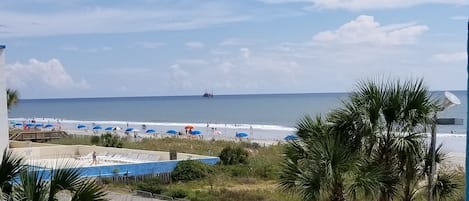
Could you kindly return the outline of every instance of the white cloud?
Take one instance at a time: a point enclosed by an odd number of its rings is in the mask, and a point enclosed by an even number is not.
[[[168,44],[161,42],[160,42],[140,41],[142,42],[136,42],[133,46],[141,48],[150,49],[152,49],[162,47]]]
[[[469,17],[467,16],[453,16],[449,19],[456,20],[464,20],[465,21],[469,19]]]
[[[276,4],[293,3],[311,3],[314,1],[312,0],[258,0],[261,2],[271,4]]]
[[[99,46],[101,47],[96,47],[88,49],[88,52],[93,53],[104,52],[113,50],[112,49],[112,48],[108,46]]]
[[[71,45],[65,45],[60,49],[67,51],[71,51],[75,52],[80,50],[79,49],[77,46]]]
[[[223,41],[218,45],[223,46],[244,46],[251,45],[255,43],[256,43],[256,41],[251,39],[232,38],[231,38],[229,38]]]
[[[195,29],[214,25],[239,22],[249,20],[250,16],[233,14],[225,7],[218,5],[208,5],[202,4],[194,6],[191,10],[174,8],[175,9],[160,9],[124,8],[120,9],[114,8],[76,8],[72,10],[59,12],[55,11],[38,13],[24,12],[19,12],[8,10],[0,10],[0,24],[4,25],[0,31],[0,37],[48,36],[55,35],[102,33],[119,33],[140,32],[166,30],[182,30]]]
[[[249,48],[240,48],[240,52],[242,53],[242,57],[246,59],[249,59],[250,55],[250,51]]]
[[[383,9],[402,8],[415,6],[419,5],[430,4],[438,4],[461,5],[467,5],[469,1],[465,0],[260,0],[261,2],[268,3],[276,4],[283,3],[296,3],[303,2],[301,3],[313,4],[305,9],[307,10],[328,9],[338,9],[355,10],[378,9]]]
[[[205,44],[201,42],[193,41],[185,43],[185,46],[189,48],[194,49],[204,48],[205,46]]]
[[[457,62],[466,61],[467,59],[467,53],[465,52],[454,52],[452,53],[442,53],[433,55],[433,58],[438,61],[445,62]]]
[[[414,43],[419,35],[428,30],[428,27],[423,25],[405,24],[398,24],[383,26],[379,23],[375,21],[373,16],[362,15],[343,25],[336,30],[330,31],[323,31],[313,36],[313,41],[319,43],[330,43],[353,44],[364,44],[387,45],[397,45],[410,44]]]
[[[179,64],[196,65],[205,65],[209,63],[206,60],[202,59],[180,59],[182,60],[178,60],[177,63]]]
[[[85,80],[77,81],[72,78],[67,72],[61,62],[57,59],[52,59],[48,61],[44,62],[40,61],[36,59],[30,59],[27,63],[23,63],[7,64],[5,68],[7,81],[7,84],[9,87],[21,89],[34,89],[41,90],[46,89],[62,91],[66,90],[75,89],[81,89],[88,88],[88,84]]]

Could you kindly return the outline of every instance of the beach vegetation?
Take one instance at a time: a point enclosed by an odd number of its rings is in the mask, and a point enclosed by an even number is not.
[[[100,141],[102,145],[102,146],[107,147],[114,147],[121,148],[123,147],[123,143],[120,137],[116,135],[114,135],[110,133],[104,133],[106,134],[102,134],[101,137]],[[93,137],[91,137],[92,142],[91,142],[93,145]]]
[[[155,194],[160,194],[164,192],[165,191],[165,187],[162,184],[160,179],[156,177],[152,177],[154,178],[147,178],[142,181],[138,182],[136,185],[136,189],[139,190],[149,192]]]
[[[230,146],[226,146],[221,152],[219,156],[221,164],[226,165],[230,165],[245,164],[248,162],[248,158],[249,154],[245,149],[239,146],[235,147]]]
[[[90,141],[92,145],[100,145],[101,137],[99,136],[91,136],[91,137]]]
[[[187,197],[188,193],[186,190],[179,188],[173,188],[175,189],[170,189],[164,194],[173,198],[183,198]]]
[[[176,181],[190,181],[207,177],[212,171],[210,166],[197,160],[184,160],[186,161],[182,161],[178,162],[173,172],[172,173],[172,179]]]
[[[143,139],[139,141],[123,141],[123,148],[163,151],[176,150],[177,152],[216,156],[219,156],[223,149],[229,146],[234,147],[241,146],[250,153],[247,164],[227,165],[220,164],[211,166],[211,172],[205,177],[189,181],[179,182],[173,178],[173,182],[158,184],[161,188],[160,193],[169,196],[172,189],[183,189],[187,194],[186,199],[193,200],[233,200],[246,201],[256,200],[281,201],[285,200],[294,201],[303,200],[301,193],[297,191],[279,191],[279,180],[284,168],[282,164],[287,158],[287,151],[291,145],[283,143],[266,146],[260,143],[260,146],[250,145],[248,141],[241,142],[213,140],[188,139],[173,137],[153,139]],[[343,142],[346,140],[325,138],[329,140],[318,144],[331,145],[338,143],[345,150],[357,150],[348,154],[352,160],[339,161],[333,164],[344,163],[336,172],[340,172],[348,167],[352,168],[346,171],[342,177],[335,177],[343,179],[344,191],[344,199],[349,200],[379,200],[380,190],[388,177],[386,169],[372,162],[371,158],[362,151],[361,146],[355,147],[356,141]],[[446,187],[436,187],[440,189],[453,189],[437,191],[442,193],[438,200],[447,200],[458,201],[463,200],[464,172],[459,170],[454,174],[454,169],[444,169],[445,173],[455,175],[451,182],[457,182],[458,185],[453,185],[449,182],[441,182]],[[105,187],[119,191],[124,191],[130,189],[138,190],[137,183],[130,181],[121,183],[111,180]],[[51,141],[54,143],[69,144],[90,144],[90,136],[78,136]],[[419,176],[417,190],[413,196],[412,200],[426,200],[426,186],[425,176]],[[339,129],[327,127],[332,125],[329,120],[330,117],[324,116],[321,120],[325,129],[335,135],[342,133]],[[400,196],[404,195],[403,186],[398,185],[394,200],[402,200]],[[437,162],[444,162],[445,157],[442,151],[437,151]],[[419,164],[419,174],[423,174],[425,164],[422,160]],[[327,200],[327,196],[321,196],[319,200]],[[329,148],[330,151],[323,153],[334,153],[333,148]],[[317,118],[310,118],[311,122],[316,122]],[[423,151],[429,151],[424,146]],[[308,132],[303,132],[308,136]],[[439,170],[439,174],[444,172]],[[337,149],[336,153],[340,153]]]
[[[334,201],[365,199],[369,200],[390,201],[395,199],[410,201],[426,193],[426,181],[429,175],[431,154],[425,141],[425,133],[431,123],[431,116],[437,110],[439,106],[421,80],[413,81],[379,81],[372,80],[358,83],[356,90],[344,101],[342,106],[323,117],[314,118],[307,116],[297,123],[297,134],[299,138],[287,144],[279,181],[282,190],[300,194],[303,200],[318,200],[322,199]],[[448,197],[453,193],[444,194],[440,192],[456,192],[459,185],[450,183],[448,174],[442,174],[434,193],[441,193],[440,201]],[[437,164],[444,160],[444,155],[439,148],[436,157]]]
[[[10,107],[16,106],[14,105],[18,104],[19,100],[19,92],[16,90],[8,88],[6,92],[7,100],[7,108],[8,110],[12,108]]]

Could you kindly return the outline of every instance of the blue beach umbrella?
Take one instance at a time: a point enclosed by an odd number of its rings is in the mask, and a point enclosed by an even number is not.
[[[176,134],[179,133],[175,130],[169,130],[165,133],[170,134]]]
[[[34,127],[36,125],[32,123],[29,123],[25,125],[28,127]]]
[[[34,125],[36,128],[39,127],[43,127],[43,124],[42,123],[38,123]]]
[[[103,130],[109,131],[112,131],[113,129],[113,127],[108,127]]]
[[[79,129],[83,129],[87,127],[84,125],[79,125],[81,124],[77,125],[78,130]]]
[[[93,127],[93,130],[101,130],[102,128],[102,127],[98,125],[98,126]]]
[[[191,131],[191,134],[194,135],[198,135],[202,134],[202,132],[198,130],[195,130]]]
[[[299,138],[295,135],[289,135],[285,137],[284,140],[287,141],[291,141],[296,140]]]
[[[134,131],[134,128],[127,128],[125,131],[125,132],[129,132]]]
[[[20,123],[15,123],[15,126],[22,126],[24,124]]]
[[[242,132],[240,133],[236,133],[236,135],[234,136],[241,138],[248,137],[249,135],[249,134]]]
[[[146,133],[156,133],[156,130],[152,129],[148,129],[147,131],[146,129]]]
[[[43,127],[46,128],[50,128],[55,127],[51,124],[47,124]]]

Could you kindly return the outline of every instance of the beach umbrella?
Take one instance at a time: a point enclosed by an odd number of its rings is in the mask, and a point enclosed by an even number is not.
[[[103,130],[109,131],[112,131],[113,129],[113,127],[108,127]]]
[[[15,123],[15,126],[22,126],[24,124],[20,123]]]
[[[190,130],[195,128],[195,126],[191,125],[187,125],[184,127],[186,130]]]
[[[34,127],[36,125],[32,123],[29,123],[25,125],[28,127]]]
[[[202,132],[198,130],[195,130],[191,131],[191,134],[194,135],[198,135],[202,134]]]
[[[55,127],[51,124],[47,124],[43,127],[46,128],[50,128]]]
[[[170,134],[176,134],[179,132],[175,130],[169,130],[165,133]]]
[[[102,128],[102,127],[98,125],[98,126],[93,127],[93,130],[101,130]]]
[[[124,131],[127,132],[135,131],[135,129],[133,128],[128,128]]]
[[[147,129],[145,133],[155,133],[157,132],[153,129],[148,129],[148,131]]]
[[[79,124],[80,125],[77,125],[78,130],[79,129],[83,129],[87,127],[84,125]]]
[[[43,124],[42,123],[38,123],[33,126],[35,127],[37,128],[38,127],[43,127]]]
[[[246,133],[242,132],[240,133],[236,133],[236,135],[234,136],[241,138],[247,137],[250,136]]]
[[[287,141],[291,141],[296,140],[299,138],[295,135],[289,135],[285,137],[284,140]]]

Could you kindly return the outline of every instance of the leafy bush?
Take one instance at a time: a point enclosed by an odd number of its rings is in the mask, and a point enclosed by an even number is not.
[[[91,143],[91,144],[95,145],[99,145],[100,143],[100,137],[98,136],[92,136],[90,141]]]
[[[229,166],[220,166],[220,171],[232,177],[246,177],[251,176],[251,171],[249,166],[243,165],[233,165]]]
[[[211,171],[210,167],[208,165],[201,162],[197,160],[186,160],[184,161],[180,161],[176,166],[173,172],[172,173],[172,179],[176,180],[177,181],[189,181],[206,177]]]
[[[209,192],[203,191],[196,191],[190,194],[188,197],[191,201],[216,201],[220,200],[227,201],[259,201],[272,200],[267,198],[261,192],[245,191],[234,191],[226,189],[222,189],[218,191]]]
[[[121,139],[117,136],[110,133],[106,133],[101,135],[101,142],[102,146],[109,147],[113,147],[122,148],[123,143],[122,143]]]
[[[163,185],[161,185],[161,182],[159,178],[155,177],[153,178],[145,179],[137,184],[137,188],[135,189],[148,192],[155,194],[161,194],[165,189]]]
[[[248,161],[248,156],[249,154],[244,148],[240,147],[235,147],[227,146],[229,147],[225,147],[221,152],[219,156],[221,164],[226,165],[246,164]]]
[[[241,142],[239,146],[244,148],[253,149],[260,149],[261,147],[261,145],[259,143],[255,142]]]
[[[188,193],[185,190],[181,189],[172,189],[170,190],[165,194],[173,198],[183,198],[187,197]]]
[[[274,179],[278,177],[278,165],[275,164],[271,161],[267,159],[256,157],[255,159],[251,160],[250,161],[249,165],[253,175],[265,179]]]

